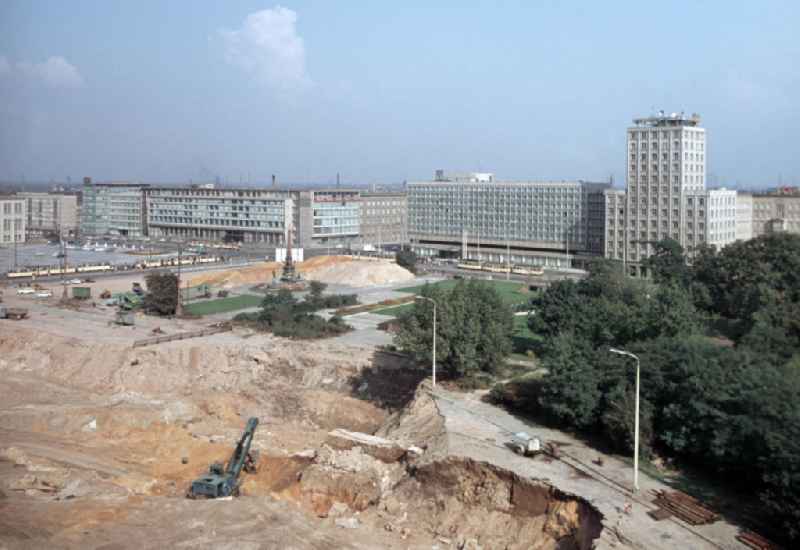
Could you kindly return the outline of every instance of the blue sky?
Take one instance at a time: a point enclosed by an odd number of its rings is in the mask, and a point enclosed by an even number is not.
[[[564,179],[625,179],[625,129],[632,119],[658,110],[700,112],[708,132],[709,181],[718,185],[760,187],[800,181],[800,146],[793,130],[800,125],[800,41],[794,36],[800,23],[800,2],[675,1],[665,2],[424,1],[382,2],[287,1],[280,4],[249,1],[0,1],[0,180],[74,180],[88,174],[99,180],[117,179],[182,182],[190,180],[267,181],[273,172],[284,182],[331,183],[339,171],[345,183],[393,182],[430,177],[435,169],[494,171],[501,178]]]

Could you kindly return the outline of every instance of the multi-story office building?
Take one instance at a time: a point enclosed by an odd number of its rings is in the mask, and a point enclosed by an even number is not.
[[[359,242],[360,234],[361,199],[358,191],[341,189],[304,191],[273,188],[249,189],[219,189],[206,187],[174,188],[146,188],[147,231],[152,238],[172,238],[213,241],[229,241],[251,243],[263,243],[267,246],[285,246],[291,229],[293,246],[309,248],[320,247],[350,247]]]
[[[755,193],[752,197],[752,232],[754,237],[777,232],[783,232],[800,233],[800,193],[794,193],[782,191],[774,191],[767,193]]]
[[[684,117],[683,113],[666,115],[662,112],[658,116],[635,119],[634,126],[627,130],[628,161],[627,166],[627,234],[626,238],[627,258],[635,266],[652,254],[654,242],[671,237],[686,248],[688,229],[686,215],[689,195],[699,196],[705,192],[706,154],[706,131],[699,126],[699,116]]]
[[[146,235],[146,207],[143,190],[150,187],[146,184],[114,183],[92,183],[88,180],[83,186],[80,225],[80,234],[87,236],[103,236],[107,235],[122,236],[133,238],[140,238]]]
[[[26,240],[26,225],[27,219],[25,199],[20,198],[13,196],[0,196],[0,245],[5,246],[15,243],[24,243]]]
[[[361,237],[363,245],[369,245],[379,248],[385,245],[394,244],[404,244],[408,242],[407,227],[407,196],[405,192],[361,192],[362,201],[361,208]]]
[[[603,243],[604,247],[603,254],[606,258],[625,261],[626,211],[627,206],[625,191],[620,189],[608,189],[603,192],[604,207],[605,211],[604,223],[605,235]]]
[[[297,213],[298,245],[308,248],[321,247],[351,247],[360,243],[362,199],[358,190],[349,190],[337,188],[297,192],[299,196],[299,207]]]
[[[574,258],[580,260],[589,254],[603,254],[603,233],[592,220],[592,216],[601,216],[599,224],[602,228],[602,194],[611,184],[578,181],[566,182],[520,182],[498,181],[490,174],[459,175],[452,177],[439,170],[434,181],[413,182],[408,184],[408,234],[413,250],[424,256],[446,256],[479,261],[559,267],[570,267]]]
[[[229,240],[243,242],[262,242],[277,246],[285,244],[293,213],[296,197],[290,192],[267,189],[220,189],[201,187],[187,188],[151,188],[146,190],[147,217],[148,235],[153,238],[176,238],[215,241]]]
[[[73,194],[27,192],[25,193],[17,193],[17,197],[25,199],[27,215],[26,226],[29,235],[42,235],[46,233],[58,233],[65,237],[73,236],[78,230],[78,196]]]
[[[721,188],[706,191],[705,196],[707,215],[705,222],[705,244],[720,249],[737,240],[737,213],[738,197],[737,191]],[[687,234],[687,242],[691,243],[691,236]],[[701,226],[698,231],[703,231]]]
[[[743,241],[753,238],[753,196],[749,193],[737,192],[736,209],[736,239]]]
[[[736,240],[737,191],[722,189],[707,190],[700,193],[692,193],[685,195],[684,200],[684,248],[691,254],[696,247],[707,245],[719,249]]]

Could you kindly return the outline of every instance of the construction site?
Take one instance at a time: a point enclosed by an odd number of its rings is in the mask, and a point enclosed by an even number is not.
[[[35,294],[20,294],[17,284],[3,286],[3,308],[26,311],[19,319],[0,319],[0,543],[0,548],[131,548],[326,549],[330,548],[587,550],[591,549],[758,548],[742,542],[740,529],[720,515],[679,497],[667,486],[644,475],[638,493],[630,486],[630,466],[616,456],[607,456],[568,435],[516,417],[484,401],[482,392],[431,385],[430,369],[384,347],[392,337],[376,328],[387,317],[362,309],[344,318],[355,330],[327,340],[295,341],[227,323],[239,310],[169,318],[130,312],[130,322],[119,322],[119,298],[143,281],[141,274],[81,281],[82,297],[58,282],[40,283]],[[322,256],[295,265],[298,276],[357,294],[362,305],[414,299],[399,289],[427,281],[388,261]],[[239,296],[254,296],[280,276],[283,264],[262,263],[237,269],[218,268],[184,275],[181,282],[187,289],[207,285],[206,304]],[[508,447],[509,434],[524,431],[541,436],[544,451],[529,457]]]

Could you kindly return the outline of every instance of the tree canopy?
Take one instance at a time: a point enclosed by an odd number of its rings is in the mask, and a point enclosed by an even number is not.
[[[512,350],[511,336],[513,332],[513,313],[496,290],[482,281],[466,281],[461,280],[449,291],[430,285],[423,287],[420,296],[434,300],[437,308],[436,355],[437,364],[446,374],[456,378],[483,372],[492,372]],[[395,340],[399,348],[422,361],[430,360],[433,336],[433,306],[428,300],[417,300],[411,310],[400,316],[400,328]]]
[[[658,242],[655,255],[647,262],[652,281],[626,278],[618,264],[603,260],[593,263],[587,280],[555,283],[533,301],[528,325],[543,341],[537,352],[549,373],[543,379],[506,390],[526,412],[543,415],[560,425],[604,435],[617,449],[629,451],[633,444],[633,360],[609,353],[609,346],[622,347],[639,356],[641,363],[641,441],[644,454],[652,451],[689,461],[759,496],[767,516],[781,525],[772,536],[800,539],[800,272],[800,235],[776,234],[730,245],[719,251],[707,247],[697,250],[690,265],[681,247],[673,241]]]
[[[169,272],[152,272],[145,276],[146,287],[147,291],[143,299],[143,307],[146,312],[153,314],[165,316],[175,314],[177,306],[178,292],[178,278],[176,274]]]

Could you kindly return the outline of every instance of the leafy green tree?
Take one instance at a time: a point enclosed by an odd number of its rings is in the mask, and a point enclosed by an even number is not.
[[[513,313],[494,288],[480,281],[458,282],[452,290],[446,291],[434,286],[427,285],[420,291],[421,296],[433,299],[437,305],[436,361],[443,371],[455,378],[493,371],[511,351],[511,336],[513,332]],[[426,300],[418,300],[410,311],[400,316],[400,328],[395,337],[396,346],[404,351],[413,355],[421,362],[429,361],[432,347],[433,304]]]
[[[276,293],[268,293],[262,301],[261,308],[259,315],[259,321],[270,327],[281,322],[286,323],[293,320],[294,309],[297,304],[297,300],[289,289],[281,289]]]
[[[724,317],[752,322],[753,315],[764,305],[770,302],[773,292],[787,301],[800,302],[800,235],[779,233],[762,236],[748,241],[732,243],[716,254],[704,253],[694,260],[693,271],[695,280],[705,286],[711,299],[711,309]]]
[[[319,281],[312,280],[309,285],[309,296],[315,300],[321,299],[326,288],[327,288],[327,284]]]
[[[143,307],[146,312],[153,314],[165,316],[175,314],[177,305],[178,285],[178,278],[176,274],[169,272],[154,272],[146,275],[145,279],[147,290],[143,300]]]
[[[591,349],[587,342],[583,341],[571,334],[565,333],[554,337],[550,352],[542,364],[548,371],[538,397],[538,404],[542,411],[554,420],[572,427],[581,428],[593,425],[597,419],[597,408],[601,397],[599,389],[600,374],[593,366]]]
[[[581,297],[579,285],[570,279],[553,283],[546,292],[533,299],[533,312],[528,318],[528,326],[531,331],[546,337],[552,337],[564,332],[574,332],[579,324],[585,300]]]
[[[654,281],[659,284],[663,283],[674,284],[684,286],[688,284],[690,275],[683,247],[676,240],[667,238],[654,243],[654,253],[642,263],[649,270]]]
[[[655,289],[652,296],[648,295],[646,315],[649,327],[644,337],[654,338],[662,336],[671,337],[687,336],[698,331],[702,325],[702,319],[695,307],[689,291],[684,287],[673,282],[662,284]]]
[[[406,269],[412,273],[417,273],[416,269],[418,258],[416,254],[412,250],[404,249],[397,252],[395,256],[396,263],[400,266]]]

